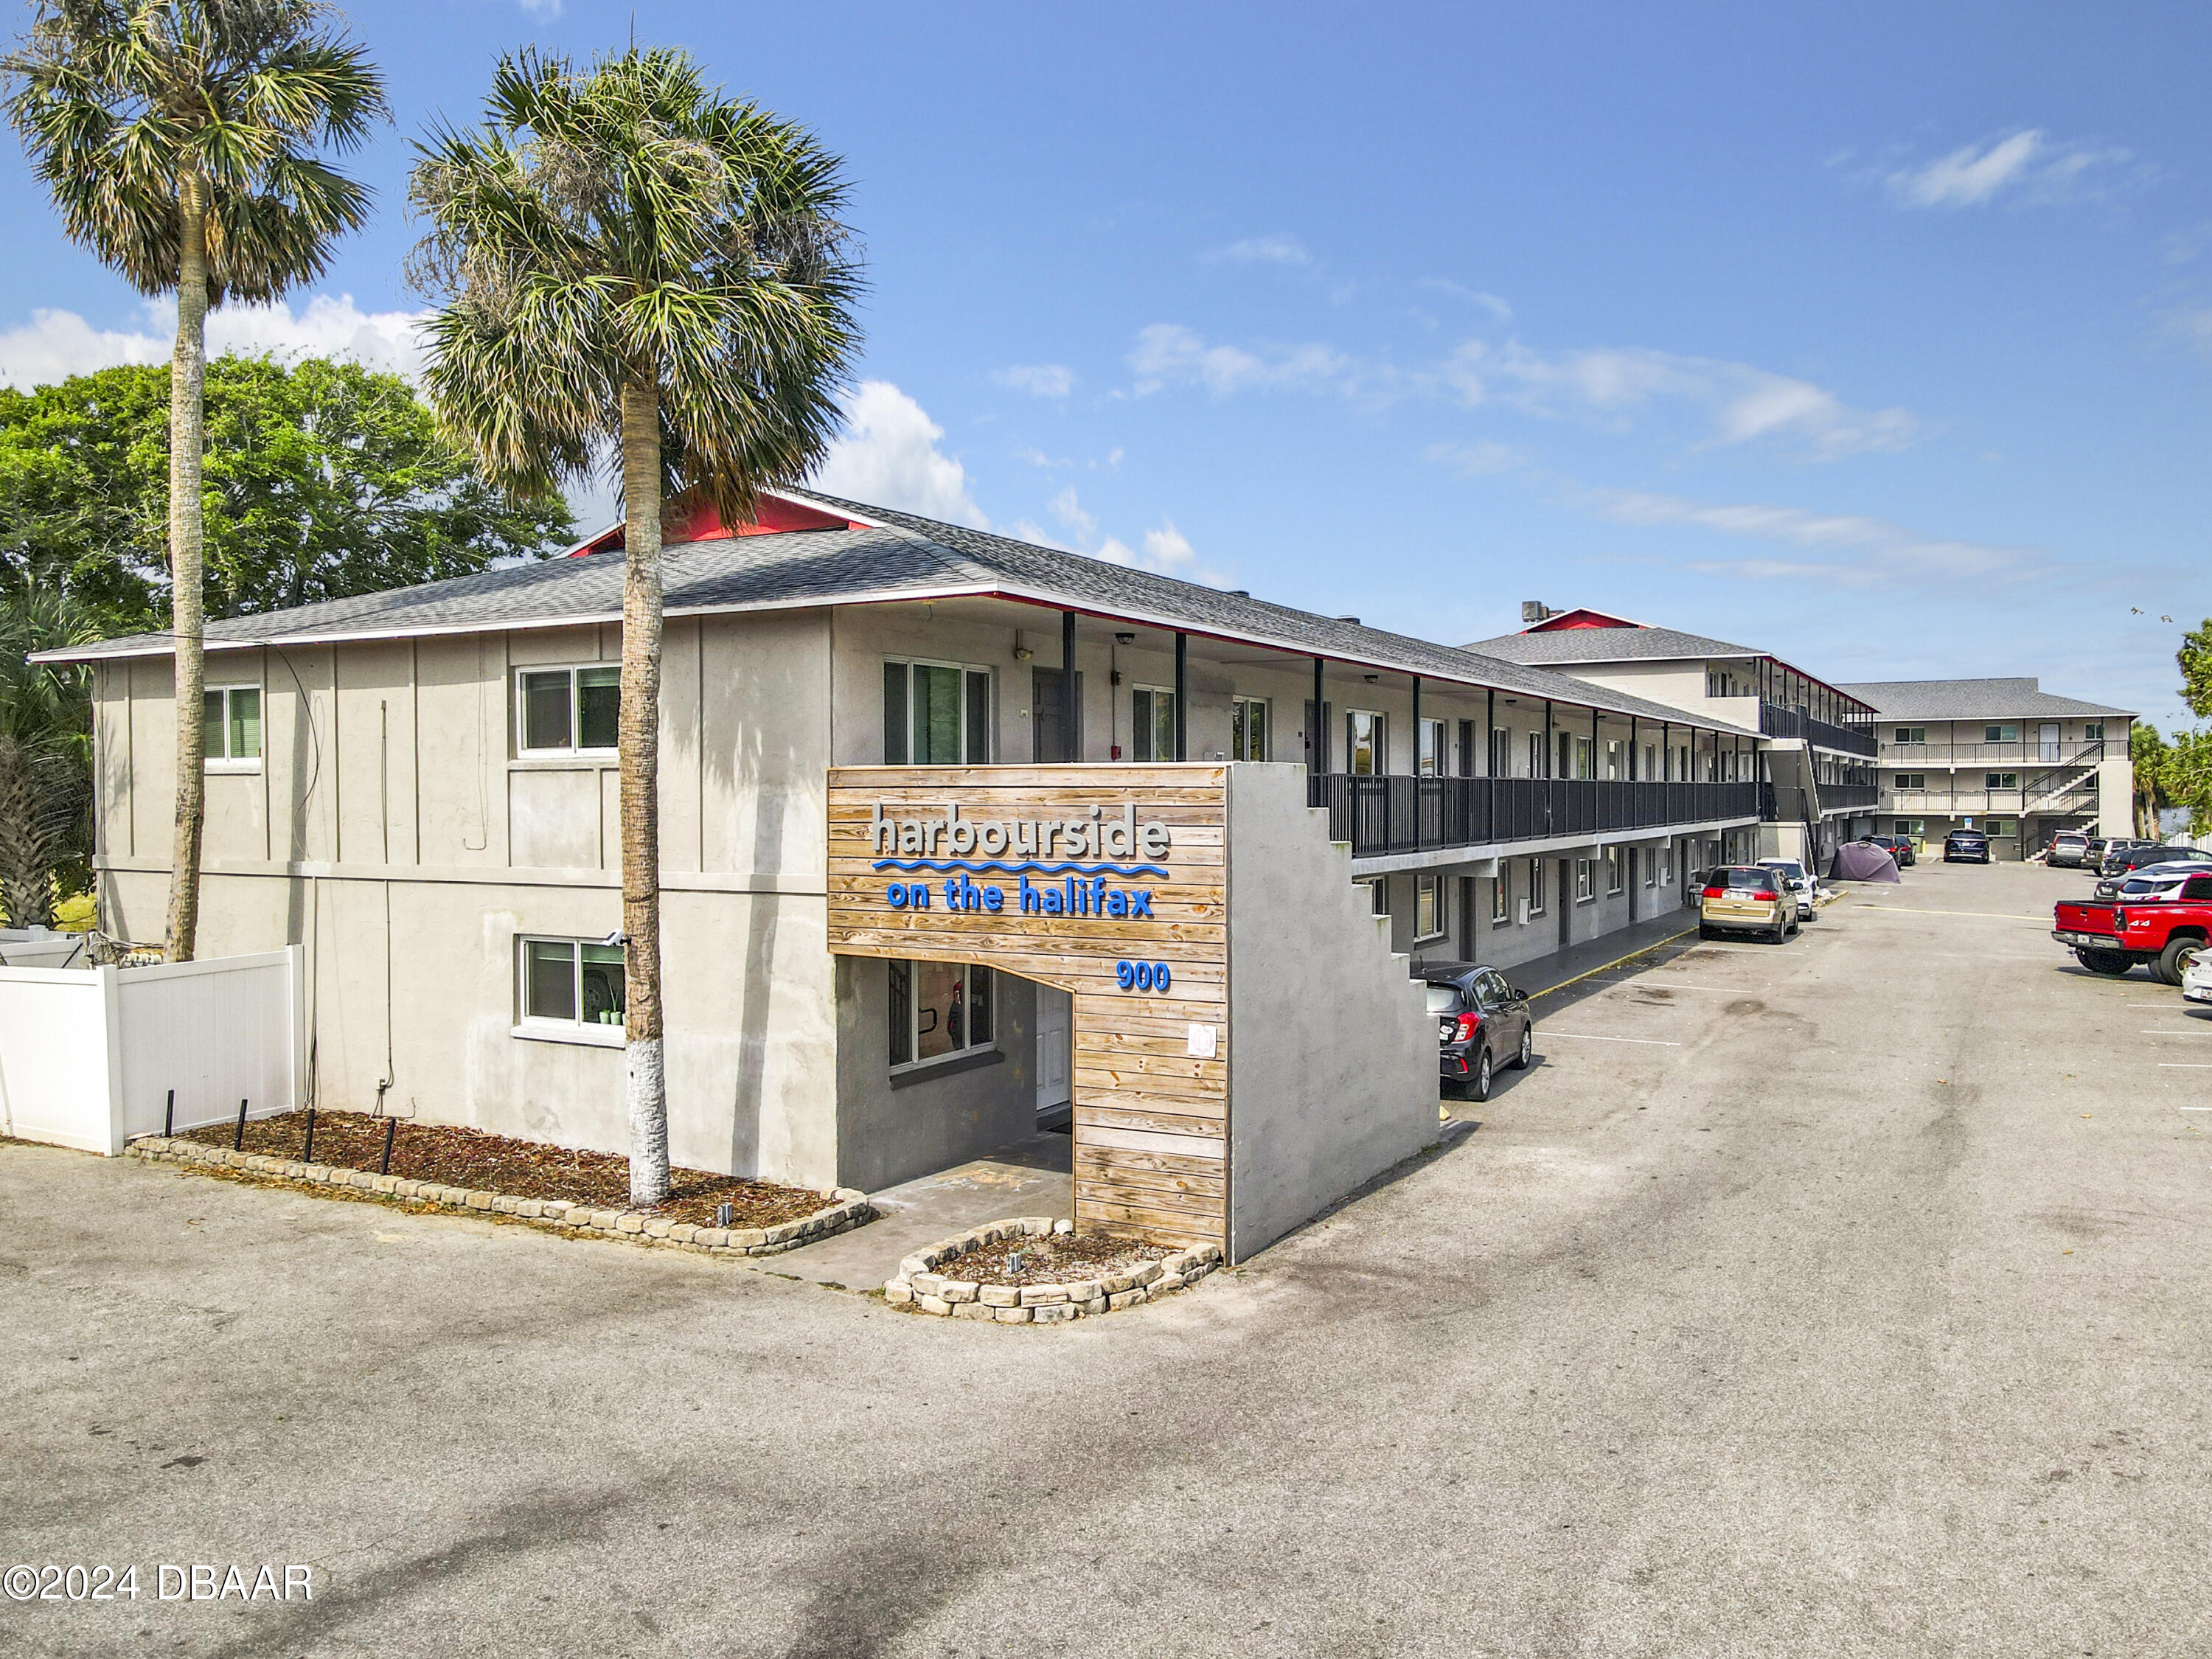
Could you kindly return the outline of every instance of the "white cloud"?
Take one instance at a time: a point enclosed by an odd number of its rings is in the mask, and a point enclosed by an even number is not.
[[[1158,324],[1141,329],[1129,362],[1138,378],[1135,391],[1140,397],[1170,385],[1200,385],[1218,398],[1247,389],[1310,388],[1344,382],[1354,368],[1352,360],[1321,343],[1263,347],[1255,351],[1231,345],[1210,345],[1195,331],[1178,325]]]
[[[1419,285],[1424,288],[1449,295],[1483,307],[1500,322],[1510,321],[1513,314],[1511,305],[1503,298],[1490,292],[1473,289],[1447,278],[1429,277],[1421,279]]]
[[[992,379],[1000,385],[1035,396],[1055,399],[1065,398],[1070,394],[1077,380],[1073,371],[1065,366],[1054,364],[1015,365],[993,373]]]
[[[988,528],[990,521],[969,495],[963,463],[936,447],[945,434],[916,401],[890,382],[867,380],[859,386],[846,404],[848,430],[838,438],[811,482],[827,493],[980,528]]]
[[[1200,262],[1208,264],[1266,264],[1301,267],[1313,264],[1313,257],[1296,237],[1279,234],[1246,239],[1200,254]]]
[[[563,15],[563,0],[518,0],[519,8],[528,15],[541,21],[546,21],[559,18]]]
[[[1196,557],[1195,549],[1170,521],[1164,521],[1159,528],[1144,532],[1140,548],[1133,550],[1116,538],[1109,537],[1091,556],[1122,566],[1188,579],[1194,578],[1220,585],[1220,578],[1213,573],[1198,573],[1193,570]]]
[[[2040,574],[2049,566],[2048,557],[2034,550],[1931,537],[1887,521],[1863,515],[1817,514],[1800,508],[1769,505],[1706,503],[1650,491],[1603,490],[1592,493],[1588,501],[1600,514],[1618,523],[1645,526],[1681,526],[1778,543],[1817,556],[1808,559],[1686,560],[1683,568],[1709,574],[1731,574],[1757,580],[1818,580],[1836,586],[1896,586],[1971,578],[1985,581],[2014,581]]]
[[[2097,147],[2077,141],[2055,141],[2040,129],[2024,129],[1967,145],[1926,162],[1891,172],[1885,179],[1893,199],[1905,207],[1923,209],[1982,206],[2002,197],[2031,203],[2059,203],[2095,193],[2094,172],[2125,162],[2130,154],[2124,149]]]
[[[307,356],[349,357],[372,368],[413,375],[421,361],[419,331],[428,312],[363,313],[349,295],[313,296],[296,313],[282,301],[268,306],[224,306],[209,313],[206,345],[210,356],[232,352],[287,358]],[[96,330],[76,313],[61,310],[36,310],[30,323],[0,333],[0,382],[22,389],[121,364],[167,362],[173,353],[175,325],[173,302],[149,301],[140,308],[137,328]]]
[[[1062,489],[1048,504],[1049,509],[1062,524],[1079,536],[1086,538],[1096,531],[1096,519],[1081,507],[1077,492],[1072,484]]]
[[[1430,446],[1424,451],[1425,459],[1449,466],[1464,476],[1473,477],[1490,475],[1512,470],[1525,465],[1527,458],[1521,451],[1506,445],[1486,440],[1462,445],[1439,442]]]
[[[1817,459],[1905,447],[1917,431],[1915,418],[1901,407],[1868,411],[1848,405],[1833,393],[1810,382],[1742,364],[1644,349],[1581,349],[1548,357],[1515,344],[1496,357],[1489,379],[1516,387],[1515,402],[1536,412],[1557,414],[1573,409],[1625,425],[1628,412],[1662,398],[1679,398],[1704,407],[1711,425],[1708,447],[1730,447],[1768,439],[1801,443]]]

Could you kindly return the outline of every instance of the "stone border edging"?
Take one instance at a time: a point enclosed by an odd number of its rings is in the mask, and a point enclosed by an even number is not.
[[[183,1139],[148,1136],[130,1141],[124,1155],[145,1160],[228,1168],[248,1174],[307,1182],[448,1209],[489,1212],[566,1231],[660,1243],[717,1254],[756,1256],[776,1255],[873,1220],[876,1214],[866,1194],[854,1188],[833,1188],[835,1203],[806,1217],[764,1229],[722,1229],[669,1221],[635,1212],[604,1210],[567,1201],[528,1199],[216,1147]]]
[[[1218,1244],[1194,1247],[1127,1272],[1066,1284],[1018,1286],[988,1285],[956,1279],[934,1270],[968,1252],[1017,1237],[1046,1237],[1056,1231],[1053,1218],[1027,1216],[987,1224],[907,1255],[884,1289],[888,1303],[928,1315],[1015,1324],[1059,1322],[1132,1307],[1193,1284],[1223,1263]]]

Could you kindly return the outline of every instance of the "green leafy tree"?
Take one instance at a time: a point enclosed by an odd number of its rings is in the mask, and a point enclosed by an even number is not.
[[[0,904],[9,927],[52,926],[56,900],[64,886],[77,890],[88,880],[92,782],[89,700],[83,668],[29,662],[33,652],[85,642],[99,636],[99,618],[86,608],[51,588],[32,587],[0,594]]]
[[[2207,618],[2199,628],[2185,635],[2176,658],[2183,677],[2182,695],[2189,708],[2201,719],[2212,720],[2212,618]]]
[[[611,449],[620,460],[626,555],[618,741],[626,977],[624,1016],[632,1202],[649,1206],[665,1196],[668,1172],[659,916],[657,763],[660,662],[662,501],[689,490],[737,522],[751,516],[759,489],[801,478],[823,455],[839,420],[836,397],[856,345],[857,264],[844,227],[839,163],[801,129],[709,86],[686,53],[635,48],[576,69],[568,59],[526,53],[499,63],[480,130],[434,131],[421,148],[410,197],[431,225],[413,264],[416,282],[444,303],[431,324],[426,383],[441,416],[504,483],[543,495]]]
[[[205,392],[209,445],[204,481],[207,611],[230,617],[473,573],[495,559],[538,554],[568,531],[568,513],[557,501],[516,502],[489,483],[470,455],[441,434],[429,409],[400,378],[344,362],[222,356],[209,364]],[[0,580],[56,587],[98,616],[109,633],[156,627],[167,605],[167,368],[161,365],[109,368],[26,393],[0,388]]]
[[[4,65],[12,87],[8,112],[72,236],[145,294],[175,294],[179,316],[172,373],[167,543],[174,642],[177,792],[167,951],[173,961],[195,953],[204,810],[203,410],[206,312],[226,299],[266,301],[322,273],[336,237],[365,221],[369,193],[317,154],[356,148],[386,112],[380,78],[318,0],[41,0],[27,37]]]
[[[2191,833],[2201,835],[2212,830],[2212,728],[2202,727],[2176,735],[2166,769],[2166,781],[2174,805],[2188,806],[2191,813]],[[2185,635],[2176,661],[2182,676],[2181,694],[2189,708],[2201,720],[2212,720],[2212,618],[2208,618],[2199,628]]]

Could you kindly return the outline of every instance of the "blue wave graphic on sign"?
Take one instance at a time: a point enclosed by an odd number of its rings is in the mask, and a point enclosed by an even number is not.
[[[876,869],[951,871],[1054,873],[1110,874],[1123,875],[1152,874],[1164,878],[1170,873],[1165,867],[1157,866],[1066,862],[1049,864],[1036,861],[1009,862],[992,860],[876,860],[871,866]]]

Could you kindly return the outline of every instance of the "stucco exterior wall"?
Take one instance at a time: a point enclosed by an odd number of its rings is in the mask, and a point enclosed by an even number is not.
[[[1231,1030],[1254,1034],[1236,1041],[1230,1057],[1231,1259],[1242,1260],[1309,1218],[1328,1203],[1436,1140],[1438,1129],[1436,1031],[1406,957],[1388,950],[1387,921],[1372,915],[1365,892],[1352,886],[1346,850],[1327,841],[1326,815],[1305,807],[1303,771],[1289,765],[1240,765],[1229,769],[1229,985]]]

